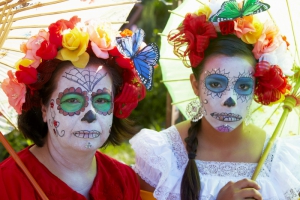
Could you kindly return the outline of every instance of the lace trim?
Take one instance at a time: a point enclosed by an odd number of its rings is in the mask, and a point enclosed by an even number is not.
[[[286,200],[297,200],[298,198],[299,196],[300,198],[300,188],[296,189],[297,188],[292,188],[294,189],[291,189],[284,193],[284,195]]]
[[[197,167],[200,174],[206,176],[232,177],[245,177],[250,178],[254,172],[257,165],[257,163],[230,162],[224,162],[208,161],[196,160]],[[165,135],[169,144],[172,148],[172,150],[176,158],[177,167],[179,170],[183,170],[188,160],[186,150],[178,131],[175,126],[173,126],[163,132]],[[259,175],[261,177],[269,177],[273,160],[277,145],[275,144],[272,148],[264,164],[265,167],[263,167]],[[270,138],[267,134],[263,150],[264,151],[267,144]]]
[[[165,180],[167,175],[166,173],[161,173],[168,170],[167,164],[167,160],[166,159],[162,157],[154,156],[153,149],[143,148],[147,146],[146,141],[141,140],[140,142],[136,144],[136,151],[139,151],[141,155],[145,155],[145,158],[149,158],[148,159],[146,163],[142,158],[138,157],[136,157],[136,161],[137,165],[135,165],[132,167],[134,171],[140,175],[143,180],[144,180],[153,187],[157,187],[157,180],[161,179]]]
[[[184,167],[185,169],[186,164],[188,161],[188,159],[186,151],[181,139],[181,138],[175,126],[170,127],[170,128],[165,130],[164,132],[167,138],[167,140],[169,144],[172,148],[172,152],[173,152],[176,158],[177,162],[177,169],[182,170]]]

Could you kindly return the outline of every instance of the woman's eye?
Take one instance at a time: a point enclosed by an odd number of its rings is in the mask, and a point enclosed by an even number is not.
[[[71,93],[63,95],[61,99],[60,100],[60,104],[62,109],[67,112],[76,112],[80,110],[85,104],[85,97],[80,94],[74,93]]]
[[[99,94],[93,97],[92,103],[95,109],[100,112],[105,113],[109,112],[111,110],[112,106],[112,99],[111,95],[107,93],[102,93],[104,94]]]
[[[72,99],[68,99],[63,102],[74,103],[79,103],[80,101],[79,100],[75,98],[70,98]]]
[[[96,99],[95,103],[105,103],[110,102],[108,99],[100,98],[98,99]]]

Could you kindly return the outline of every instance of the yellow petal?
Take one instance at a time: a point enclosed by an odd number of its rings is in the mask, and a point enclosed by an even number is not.
[[[85,68],[89,60],[89,54],[86,52],[85,52],[81,55],[80,55],[78,60],[76,61],[71,61],[74,66],[78,68]]]

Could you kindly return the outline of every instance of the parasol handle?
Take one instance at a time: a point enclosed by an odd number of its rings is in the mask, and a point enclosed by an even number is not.
[[[285,99],[283,107],[284,110],[282,115],[266,147],[266,148],[263,153],[253,174],[251,178],[251,179],[255,181],[258,176],[265,161],[266,160],[269,153],[274,144],[277,137],[281,129],[284,124],[285,120],[288,116],[289,113],[296,104],[297,102],[295,98],[291,96],[287,96]]]
[[[36,181],[26,167],[14,150],[9,143],[2,133],[1,131],[0,134],[0,140],[4,146],[11,156],[22,170],[25,174],[35,189],[38,193],[40,197],[44,200],[48,200],[47,196],[45,194]]]

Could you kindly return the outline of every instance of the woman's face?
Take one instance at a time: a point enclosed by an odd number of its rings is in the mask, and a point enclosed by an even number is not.
[[[48,123],[49,130],[48,134],[47,143],[51,142],[56,148],[84,150],[98,149],[107,139],[111,130],[113,115],[113,107],[112,80],[107,71],[102,65],[93,64],[89,64],[86,68],[82,69],[76,68],[70,64],[58,74],[57,83],[57,87],[51,96],[49,105],[42,107],[43,117],[44,121]]]
[[[196,89],[193,90],[200,96],[201,105],[202,103],[205,118],[211,125],[213,127],[220,132],[230,132],[240,125],[247,115],[253,98],[254,78],[252,75],[254,72],[253,64],[248,59],[239,56],[229,57],[222,55],[216,55],[208,59],[205,64]]]

